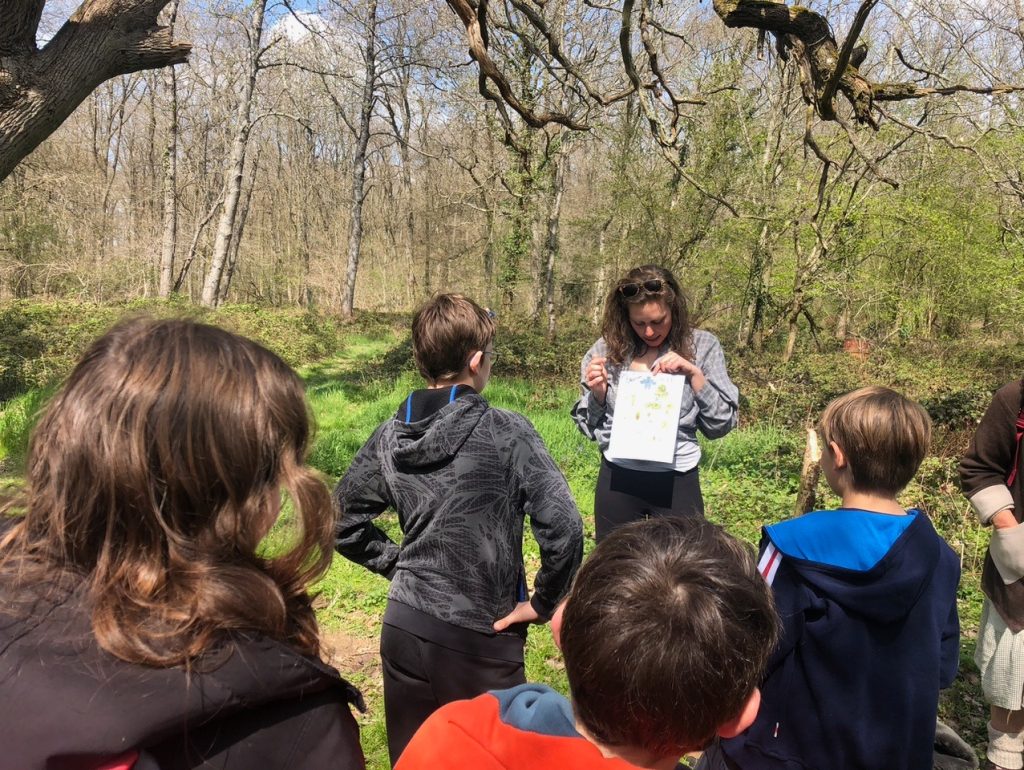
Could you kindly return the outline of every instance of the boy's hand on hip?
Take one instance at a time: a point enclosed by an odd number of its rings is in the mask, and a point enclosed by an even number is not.
[[[517,623],[530,623],[538,620],[540,616],[529,601],[519,602],[510,613],[494,623],[493,627],[496,632],[500,632]]]

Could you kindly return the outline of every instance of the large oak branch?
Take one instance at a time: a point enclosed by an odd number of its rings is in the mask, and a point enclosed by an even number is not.
[[[35,42],[43,1],[39,0],[0,0],[0,181],[4,178],[76,109],[100,83],[118,75],[186,62],[191,47],[189,43],[174,40],[170,30],[157,24],[157,17],[169,0],[86,0],[42,49],[37,49]]]
[[[872,86],[849,62],[850,52],[842,56],[827,20],[819,14],[799,6],[789,6],[781,2],[770,2],[763,0],[714,0],[713,7],[726,26],[733,28],[749,28],[772,32],[784,47],[792,47],[787,38],[796,38],[802,45],[801,55],[811,75],[810,87],[815,108],[823,119],[835,119],[833,95],[837,90],[843,93],[853,106],[857,121],[875,126],[875,121],[871,111],[873,95]],[[851,40],[846,50],[853,49]],[[865,3],[869,10],[873,3]]]

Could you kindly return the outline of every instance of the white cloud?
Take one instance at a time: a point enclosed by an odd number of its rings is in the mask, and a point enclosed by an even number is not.
[[[327,31],[327,23],[322,17],[315,13],[309,12],[298,12],[294,14],[288,13],[273,25],[270,31],[271,38],[281,36],[293,43],[302,42],[313,34],[321,34]]]

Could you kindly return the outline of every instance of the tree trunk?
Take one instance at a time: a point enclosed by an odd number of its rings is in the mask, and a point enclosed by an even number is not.
[[[205,307],[216,307],[220,296],[220,287],[229,255],[229,249],[242,189],[242,180],[249,137],[252,128],[251,117],[253,97],[260,67],[259,60],[265,12],[267,0],[254,0],[252,25],[248,35],[250,41],[247,62],[247,72],[242,84],[242,91],[236,114],[236,129],[229,162],[225,177],[224,202],[217,230],[211,261],[203,287],[201,302]]]
[[[849,333],[849,327],[851,306],[849,298],[843,298],[841,309],[836,321],[834,336],[836,340],[841,342],[845,340]]]
[[[226,272],[221,283],[218,304],[225,302],[237,265],[240,247],[243,237],[259,167],[260,150],[258,148],[256,154],[250,166],[248,183],[243,191],[239,205],[239,209],[231,239],[230,238],[229,257]]]
[[[162,237],[158,295],[163,298],[169,298],[174,285],[174,262],[177,238],[178,213],[177,206],[177,166],[178,112],[176,73],[172,67],[165,70],[164,85],[168,97],[166,131],[167,143],[164,151],[162,197]],[[168,29],[173,33],[178,7],[178,0],[172,0],[169,9]]]
[[[793,355],[798,334],[798,321],[800,313],[799,310],[788,317],[788,332],[786,346],[781,360],[785,363],[790,361]]]
[[[191,44],[173,40],[170,28],[157,25],[157,17],[168,0],[86,0],[41,50],[36,48],[36,36],[45,0],[5,0],[0,7],[0,133],[0,180],[6,178],[18,163],[46,139],[102,82],[119,75],[186,62]]]
[[[357,139],[353,157],[352,208],[348,243],[347,264],[341,312],[344,317],[351,318],[354,310],[354,299],[357,274],[361,253],[363,224],[362,212],[365,195],[365,181],[367,166],[367,150],[369,141],[377,75],[376,68],[377,0],[369,0],[367,14],[366,37],[364,51],[364,80],[361,99]]]
[[[549,211],[547,221],[547,232],[545,242],[546,263],[545,268],[545,297],[547,316],[547,331],[549,339],[554,337],[556,326],[555,303],[555,267],[560,248],[559,236],[561,203],[564,189],[564,180],[566,160],[561,161],[556,157],[551,161],[554,165]]]
[[[816,499],[817,483],[820,473],[820,463],[821,451],[816,430],[809,427],[806,431],[806,443],[797,496],[793,512],[793,516],[800,516],[816,508]]]
[[[592,323],[597,326],[601,321],[604,309],[605,288],[608,277],[607,263],[605,258],[606,246],[606,235],[614,217],[608,217],[600,228],[598,234],[597,248],[598,264],[598,272],[593,294],[593,300]]]
[[[190,268],[194,261],[199,248],[199,242],[206,227],[213,218],[220,206],[220,201],[215,201],[202,219],[197,222],[193,234],[188,251],[175,280],[172,291],[177,292],[181,291],[185,280],[190,274]],[[190,281],[189,297],[193,300],[192,291],[193,282]]]
[[[503,316],[511,315],[516,304],[516,291],[521,275],[523,261],[531,253],[533,212],[534,185],[531,150],[533,138],[528,130],[525,147],[516,148],[517,164],[512,181],[509,186],[515,196],[510,217],[510,231],[505,240],[501,253],[501,264],[497,280]]]
[[[763,350],[765,314],[768,304],[768,282],[773,262],[769,233],[769,225],[765,222],[752,255],[748,283],[748,302],[742,330],[744,331],[740,341],[741,348],[750,349],[758,353]]]

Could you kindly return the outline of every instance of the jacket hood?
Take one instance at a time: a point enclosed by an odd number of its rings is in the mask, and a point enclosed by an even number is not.
[[[505,770],[546,770],[550,768],[565,770],[639,770],[636,766],[615,757],[605,757],[599,748],[575,731],[571,706],[566,699],[543,685],[527,684],[507,690],[490,692],[474,699],[449,703],[434,713],[418,731],[399,759],[396,770],[432,770],[439,767],[498,768]]]
[[[414,422],[405,422],[398,416],[388,424],[390,428],[382,437],[384,451],[391,455],[397,468],[403,471],[414,471],[444,464],[448,462],[455,456],[472,433],[489,407],[485,399],[477,394],[470,394],[459,398],[424,419]]]
[[[502,691],[493,691],[489,693],[497,699],[499,717],[503,723],[524,731],[562,737],[582,738],[575,728],[575,719],[569,701],[546,685],[528,683]]]
[[[927,516],[913,509],[904,517],[850,509],[814,512],[764,529],[765,535],[800,576],[818,592],[842,607],[847,612],[861,616],[877,624],[890,624],[905,618],[918,601],[929,582],[940,559],[940,550],[945,544],[937,536]]]

